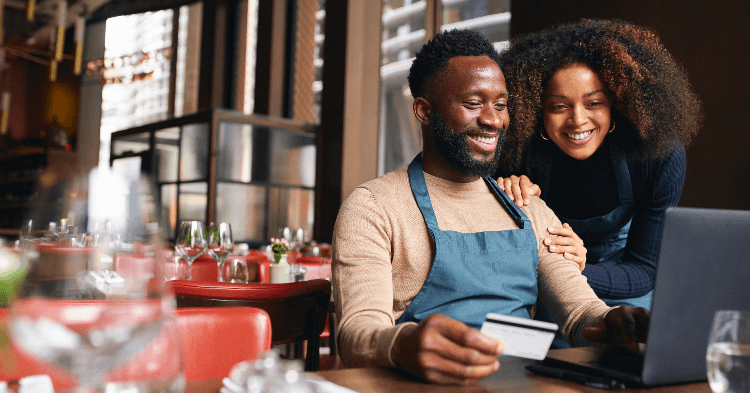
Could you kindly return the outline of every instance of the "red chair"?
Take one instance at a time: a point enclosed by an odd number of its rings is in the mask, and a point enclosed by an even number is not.
[[[178,280],[167,282],[167,286],[173,290],[178,308],[189,307],[243,306],[256,307],[265,310],[270,316],[272,327],[272,344],[302,343],[306,339],[308,347],[316,350],[308,350],[305,365],[305,371],[315,371],[319,369],[319,354],[320,336],[324,329],[328,312],[331,290],[330,281],[321,279],[283,284],[242,284],[219,282],[182,281]]]
[[[200,307],[175,310],[175,320],[171,322],[176,324],[180,347],[167,348],[175,341],[166,336],[158,336],[143,352],[108,374],[107,381],[124,381],[132,378],[134,369],[142,373],[137,376],[142,380],[157,380],[164,377],[166,372],[172,372],[181,364],[170,364],[157,356],[165,348],[170,351],[181,349],[186,380],[219,379],[228,376],[232,367],[239,362],[258,358],[261,353],[271,348],[271,325],[269,316],[265,311],[250,307]],[[70,374],[54,366],[42,363],[11,346],[6,353],[1,353],[3,361],[0,368],[0,380],[16,380],[30,375],[45,374],[49,375],[56,390],[73,389],[77,384]],[[7,309],[0,309],[0,325],[2,320],[8,313]],[[83,301],[85,305],[95,306],[103,301]],[[168,329],[161,334],[171,334]],[[143,368],[143,362],[151,363]]]
[[[185,376],[188,381],[196,380],[219,379],[228,376],[232,367],[241,361],[258,359],[259,355],[271,348],[272,330],[270,317],[264,310],[251,307],[199,307],[195,308],[176,308],[176,320],[182,346]]]
[[[295,262],[296,264],[300,264],[306,268],[307,272],[304,278],[308,280],[313,279],[332,279],[331,263],[331,259],[327,258],[310,256],[300,256]]]

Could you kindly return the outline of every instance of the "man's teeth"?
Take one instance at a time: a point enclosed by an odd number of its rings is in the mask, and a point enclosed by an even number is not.
[[[489,144],[494,143],[496,137],[491,137],[477,136],[473,136],[472,139],[482,143]]]
[[[567,136],[571,139],[577,140],[581,140],[591,135],[592,131],[587,131],[589,132],[579,133],[568,133]]]

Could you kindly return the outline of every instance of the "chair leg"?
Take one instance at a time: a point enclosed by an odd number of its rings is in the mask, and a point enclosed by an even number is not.
[[[318,332],[317,314],[318,314],[317,310],[311,309],[308,315],[308,324],[309,328],[308,332],[306,361],[305,362],[305,371],[318,371],[320,366],[320,353],[319,355],[320,338]]]

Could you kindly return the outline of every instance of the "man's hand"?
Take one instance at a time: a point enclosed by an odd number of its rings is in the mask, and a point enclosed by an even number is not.
[[[530,196],[541,196],[541,190],[539,186],[531,182],[529,178],[525,175],[519,177],[514,175],[507,178],[498,177],[497,182],[500,188],[515,202],[518,207],[521,207],[530,203]]]
[[[414,375],[432,383],[469,385],[474,383],[499,369],[498,357],[504,350],[503,343],[444,315],[434,314],[423,320],[416,326],[407,326],[400,331],[395,341],[391,357],[397,365]]]
[[[650,316],[649,310],[645,308],[634,308],[626,306],[620,306],[609,311],[598,323],[596,327],[590,327],[583,330],[582,334],[584,338],[593,341],[620,345],[624,343],[631,352],[638,352],[638,343],[646,341]]]

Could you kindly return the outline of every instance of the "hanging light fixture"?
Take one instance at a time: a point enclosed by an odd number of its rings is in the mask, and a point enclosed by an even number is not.
[[[85,26],[85,18],[82,16],[77,16],[76,20],[75,31],[75,43],[76,47],[75,51],[74,68],[74,75],[81,75],[82,60],[83,50],[83,45]]]
[[[35,12],[36,2],[35,0],[28,0],[27,5],[26,13],[26,17],[27,21],[33,21]]]
[[[65,31],[67,12],[67,0],[61,0],[58,2],[57,19],[57,37],[55,55],[54,59],[58,62],[62,60],[63,54],[63,48]]]

